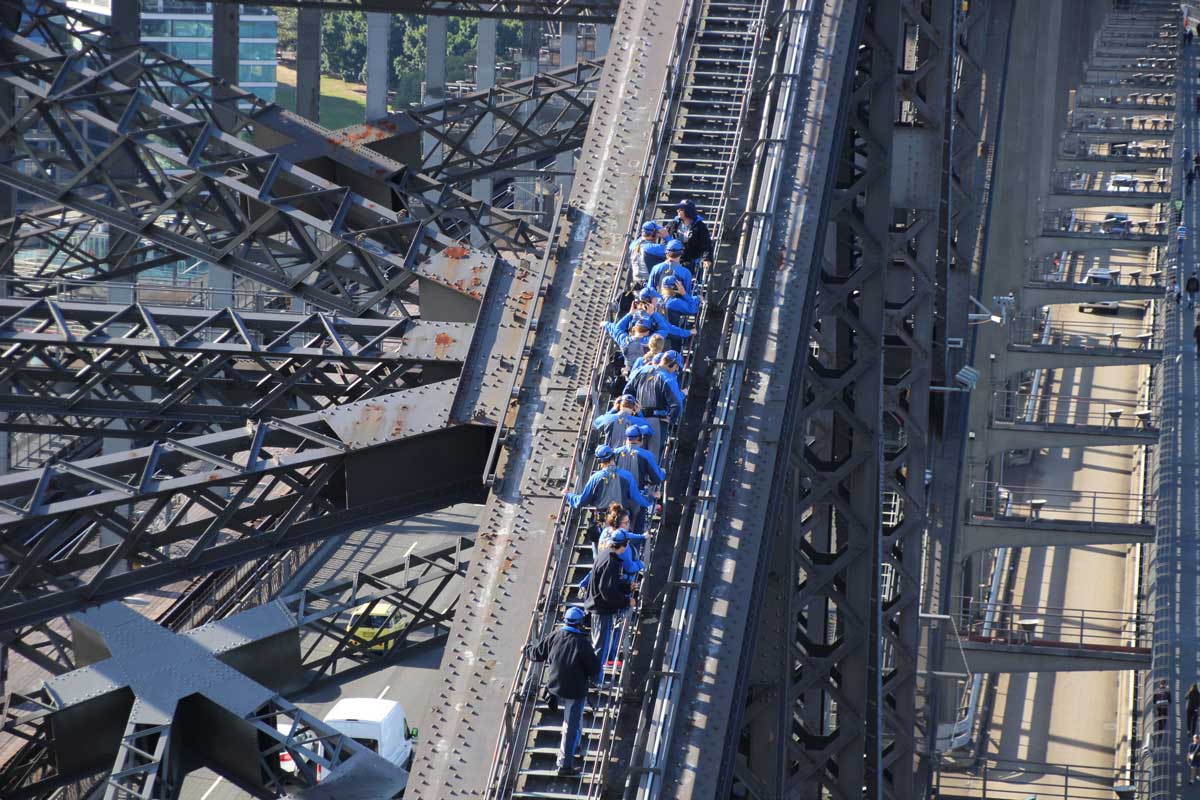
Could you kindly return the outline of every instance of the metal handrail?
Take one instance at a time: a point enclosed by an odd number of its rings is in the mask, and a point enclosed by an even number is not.
[[[962,796],[966,794],[997,800],[1114,800],[1116,787],[1127,787],[1142,797],[1148,785],[1148,776],[1144,771],[1127,776],[1115,769],[1082,765],[1054,764],[1011,759],[985,758],[968,765],[939,763],[934,784],[934,798]]]
[[[1134,401],[1099,399],[1083,395],[1064,395],[1053,393],[1041,398],[1031,409],[1027,401],[1037,396],[1029,392],[1005,390],[995,390],[993,396],[989,422],[994,425],[1025,423],[1044,424],[1055,423],[1081,426],[1086,425],[1115,429],[1150,429],[1158,425],[1159,412]]]
[[[1085,347],[1091,349],[1143,350],[1156,348],[1161,345],[1161,335],[1156,326],[1135,322],[1095,322],[1071,320],[1047,320],[1039,315],[1017,317],[1009,322],[1011,347]]]
[[[541,665],[531,662],[522,650],[504,707],[489,776],[487,798],[502,797],[518,766],[512,762],[513,747],[520,742],[529,722],[524,713],[532,694],[540,684]],[[575,532],[576,515],[563,501],[552,532],[553,541],[541,574],[541,587],[527,631],[525,642],[544,634],[558,621],[552,617],[549,598],[560,594],[573,542],[565,541],[567,531]],[[663,156],[659,146],[666,133],[666,110],[673,103],[678,87],[674,70],[668,70],[666,87],[648,137],[633,208],[626,229],[632,232],[651,203],[651,177],[661,166]],[[584,407],[566,482],[568,486],[574,485],[586,462],[592,416],[596,399],[601,396],[602,366],[606,364],[613,344],[606,340],[598,350],[591,368],[591,386]],[[676,59],[688,26],[693,4],[689,0],[681,6],[671,47]],[[616,308],[628,269],[629,251],[625,248],[610,291],[610,305]]]
[[[1046,606],[986,600],[970,597],[959,597],[954,607],[959,609],[958,629],[965,638],[992,642],[1024,644],[1034,641],[1084,649],[1100,646],[1115,646],[1147,649],[1145,633],[1151,616],[1134,612]]]
[[[1107,284],[1088,277],[1088,270],[1082,266],[1078,270],[1069,271],[1064,268],[1064,260],[1055,261],[1058,256],[1048,256],[1041,259],[1029,260],[1028,265],[1028,282],[1058,284],[1072,288],[1080,287],[1129,286],[1141,286],[1163,289],[1162,279],[1166,272],[1160,268],[1147,270],[1143,264],[1123,261],[1115,262],[1109,259],[1107,266],[1108,273]]]
[[[725,372],[721,378],[709,426],[711,434],[700,479],[701,483],[685,550],[679,549],[670,577],[677,588],[669,625],[666,604],[651,662],[657,665],[651,686],[646,693],[625,792],[625,797],[653,798],[664,750],[670,741],[682,683],[683,661],[690,649],[695,611],[701,589],[699,579],[704,572],[715,519],[717,484],[727,457],[745,370],[745,361],[762,272],[757,268],[766,260],[767,222],[776,202],[775,182],[779,179],[778,170],[771,169],[770,160],[783,138],[776,128],[786,125],[797,94],[792,88],[799,80],[811,30],[811,7],[806,1],[784,12],[791,35],[777,39],[775,58],[785,60],[777,103],[784,111],[776,116],[764,109],[759,139],[772,143],[760,150],[750,184],[768,199],[770,206],[754,217],[739,243],[739,255],[745,254],[743,266],[735,267],[733,287],[737,288],[722,323]]]
[[[1023,520],[1029,523],[1039,521],[1057,521],[1144,525],[1139,507],[1147,509],[1146,513],[1153,513],[1155,499],[1140,492],[1130,493],[1015,486],[1006,486],[994,481],[971,481],[968,508],[969,519]]]

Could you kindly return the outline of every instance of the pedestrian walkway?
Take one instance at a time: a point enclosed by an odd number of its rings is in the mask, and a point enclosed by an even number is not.
[[[1200,433],[1200,375],[1196,345],[1193,337],[1194,313],[1186,303],[1165,305],[1162,381],[1162,434],[1159,447],[1157,532],[1153,569],[1153,609],[1155,620],[1153,679],[1168,679],[1173,698],[1181,698],[1191,683],[1200,677],[1200,650],[1197,633],[1200,550],[1197,539],[1197,505],[1200,500],[1200,457],[1197,437]],[[1151,747],[1149,754],[1152,768],[1151,799],[1200,797],[1200,788],[1187,786],[1184,759],[1186,744],[1179,704],[1173,704],[1161,747]],[[1175,163],[1181,165],[1184,151],[1192,155],[1200,151],[1200,126],[1193,101],[1200,89],[1196,71],[1200,66],[1200,42],[1195,42],[1180,54],[1175,152]],[[1198,252],[1193,237],[1180,242],[1172,231],[1168,263],[1181,285],[1198,263]],[[1197,192],[1183,192],[1182,169],[1175,169],[1174,196],[1182,199],[1181,222],[1194,232],[1200,224]],[[1142,718],[1151,726],[1153,710],[1147,697]]]

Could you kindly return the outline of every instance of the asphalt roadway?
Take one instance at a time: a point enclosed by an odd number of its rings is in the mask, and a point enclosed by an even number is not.
[[[353,572],[380,568],[399,562],[414,544],[418,550],[430,549],[464,535],[472,535],[477,528],[483,506],[465,504],[404,521],[349,535],[329,556],[306,583],[311,587],[349,576]],[[379,698],[397,701],[405,708],[409,725],[423,730],[429,715],[435,694],[441,687],[440,668],[444,646],[438,644],[419,649],[404,658],[377,671],[342,682],[332,682],[309,693],[287,698],[320,720],[341,698]],[[202,769],[186,776],[180,795],[181,800],[230,800],[252,797],[210,770]]]

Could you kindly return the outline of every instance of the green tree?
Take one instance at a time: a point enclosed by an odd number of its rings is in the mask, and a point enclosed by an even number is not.
[[[295,8],[276,8],[276,13],[278,20],[278,26],[277,30],[279,49],[285,52],[294,52],[296,48],[297,34],[297,13]]]
[[[353,81],[364,79],[367,46],[366,23],[365,14],[358,12],[337,12],[322,14],[322,71]]]

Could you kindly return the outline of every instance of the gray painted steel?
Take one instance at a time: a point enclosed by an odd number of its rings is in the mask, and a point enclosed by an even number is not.
[[[534,614],[557,612],[533,608],[553,543],[548,533],[554,529],[568,475],[582,468],[571,461],[584,419],[576,393],[591,386],[602,334],[600,324],[607,319],[633,207],[633,187],[641,173],[661,89],[659,77],[667,67],[668,48],[680,0],[649,0],[624,4],[598,89],[592,119],[573,183],[565,245],[555,267],[533,349],[541,369],[531,370],[521,394],[527,401],[519,409],[487,508],[468,582],[471,601],[455,623],[442,666],[444,682],[425,741],[419,748],[411,791],[418,800],[477,796],[484,790],[506,698]]]
[[[1163,303],[1165,321],[1161,378],[1162,430],[1155,467],[1154,484],[1157,495],[1157,527],[1151,569],[1149,602],[1154,614],[1152,680],[1166,680],[1177,701],[1171,705],[1163,736],[1142,758],[1151,771],[1149,799],[1159,800],[1186,796],[1186,766],[1177,754],[1186,751],[1187,741],[1183,736],[1182,697],[1196,677],[1196,666],[1200,661],[1200,643],[1196,622],[1200,615],[1200,548],[1197,533],[1200,493],[1200,354],[1192,334],[1195,323],[1185,304]],[[1194,47],[1180,52],[1177,93],[1181,101],[1176,109],[1177,128],[1173,152],[1180,159],[1184,148],[1200,153],[1200,120],[1191,101],[1200,90],[1195,71],[1200,63]],[[1194,233],[1182,244],[1173,236],[1167,257],[1168,270],[1182,283],[1196,263],[1197,251]],[[1200,211],[1195,192],[1184,194],[1180,171],[1173,170],[1173,198],[1183,201],[1182,223],[1193,231],[1200,223]],[[1155,684],[1147,682],[1143,707],[1143,727],[1153,726],[1156,712],[1149,697]]]

